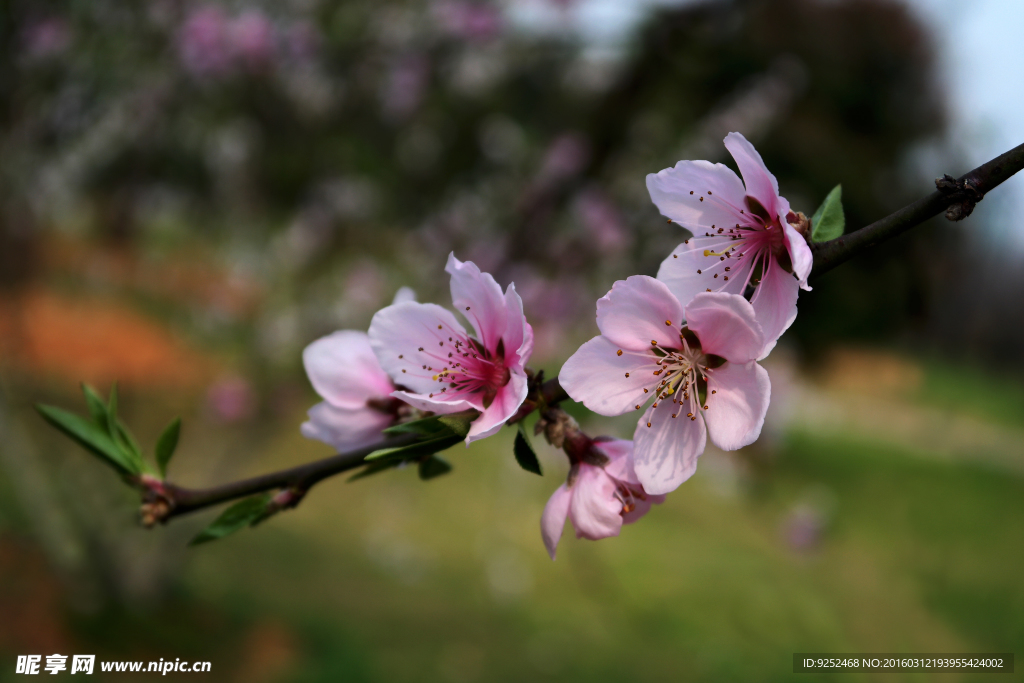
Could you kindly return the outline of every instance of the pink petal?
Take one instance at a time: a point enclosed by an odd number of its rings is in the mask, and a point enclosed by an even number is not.
[[[603,335],[617,348],[645,351],[652,347],[652,340],[666,347],[677,347],[679,343],[678,332],[682,319],[682,306],[664,283],[648,276],[636,275],[614,283],[612,290],[597,302],[597,324]]]
[[[760,155],[749,141],[741,133],[733,132],[727,135],[724,140],[725,145],[739,167],[746,189],[746,194],[756,199],[768,211],[770,215],[778,213],[779,190],[777,181],[774,175],[769,172]]]
[[[417,300],[415,290],[407,286],[403,286],[396,291],[393,299],[392,304],[396,304],[408,302],[414,302]]]
[[[738,211],[744,208],[744,187],[734,172],[723,164],[713,164],[707,161],[680,161],[675,166],[647,176],[647,187],[652,201],[663,215],[696,234],[709,230],[712,225],[724,226],[736,224],[742,217]]]
[[[576,530],[577,538],[585,538],[595,540],[618,535],[622,525],[622,502],[615,497],[616,483],[599,467],[582,464],[575,482],[572,487],[572,496],[569,512],[569,516]]]
[[[709,409],[703,411],[710,437],[715,445],[724,450],[734,450],[753,443],[759,436],[770,400],[770,384],[768,373],[754,361],[745,364],[729,363],[709,371],[707,404]]]
[[[395,421],[393,416],[365,406],[355,409],[338,408],[326,402],[321,402],[312,407],[308,412],[309,420],[301,425],[300,432],[307,438],[324,442],[341,452],[369,445],[381,439],[381,432]]]
[[[388,396],[393,389],[392,383],[377,361],[366,333],[357,331],[343,330],[321,338],[308,345],[303,352],[303,364],[314,388],[320,396],[335,406],[351,409],[364,408],[368,399]]]
[[[636,475],[633,462],[633,442],[629,440],[596,441],[593,447],[608,457],[610,461],[604,468],[607,474],[617,480],[631,484],[640,485],[639,480]]]
[[[654,393],[644,393],[644,388],[651,388],[658,379],[652,374],[657,360],[653,354],[622,349],[622,356],[618,355],[619,348],[603,336],[598,336],[583,344],[564,364],[559,374],[559,382],[573,400],[580,402],[596,413],[608,416],[621,415],[646,402]]]
[[[775,258],[768,258],[767,268],[751,300],[751,304],[764,334],[765,345],[755,358],[759,359],[764,358],[775,346],[778,340],[794,321],[797,315],[797,302],[799,291],[799,283],[795,277],[781,268]]]
[[[708,290],[742,294],[745,288],[748,276],[754,260],[746,256],[738,259],[734,256],[722,261],[720,256],[712,254],[704,255],[705,250],[718,252],[734,243],[729,237],[720,236],[712,238],[692,238],[686,243],[681,244],[662,262],[656,278],[667,285],[672,293],[684,307],[698,294]]]
[[[392,392],[391,396],[399,399],[420,410],[442,414],[447,414],[471,409],[482,410],[482,406],[463,398],[457,398],[450,400],[444,398],[444,394],[436,393],[431,397],[427,394],[417,394],[400,390]]]
[[[686,318],[689,329],[694,332],[700,341],[704,353],[718,355],[730,361],[742,363],[757,358],[764,346],[764,335],[751,304],[739,295],[723,293],[700,293],[686,306]]]
[[[563,531],[564,524],[569,512],[570,502],[572,497],[572,493],[564,483],[551,496],[544,509],[541,519],[541,531],[543,541],[552,560],[555,560],[557,546]]]
[[[653,504],[662,504],[666,498],[666,495],[647,495],[646,499],[637,498],[633,498],[634,510],[622,514],[623,524],[631,524],[636,522],[648,512]]]
[[[522,368],[528,360],[533,351],[533,331],[524,314],[522,300],[515,289],[514,283],[510,283],[505,292],[505,303],[507,311],[506,329],[503,336],[506,356],[506,364],[511,367]]]
[[[804,237],[783,219],[783,224],[785,228],[785,239],[793,267],[794,272],[799,280],[801,288],[808,292],[812,289],[806,284],[813,265],[813,254]]]
[[[526,398],[528,391],[528,381],[523,371],[516,371],[511,374],[509,382],[499,389],[491,404],[483,410],[482,414],[472,422],[466,441],[467,445],[472,442],[492,435],[499,431],[506,421],[516,413]]]
[[[649,408],[638,424],[634,434],[634,466],[637,476],[645,491],[654,494],[664,494],[673,491],[694,473],[698,459],[706,445],[706,430],[704,422],[700,418],[692,420],[686,416],[687,408],[666,400],[658,404],[658,408]]]
[[[498,342],[506,330],[507,317],[506,302],[500,287],[490,274],[484,273],[472,262],[460,262],[451,252],[445,270],[451,274],[451,294],[456,310],[468,320],[475,329],[477,338],[487,349],[492,351],[497,348]]]
[[[368,334],[371,346],[381,366],[396,383],[409,389],[412,393],[427,394],[434,392],[438,384],[433,377],[447,365],[447,354],[454,349],[452,339],[466,339],[466,332],[450,312],[438,305],[408,302],[389,306],[377,312],[372,319]]]

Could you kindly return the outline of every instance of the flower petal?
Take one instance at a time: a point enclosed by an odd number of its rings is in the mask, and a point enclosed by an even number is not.
[[[795,277],[781,268],[774,258],[769,258],[764,274],[751,299],[751,304],[764,334],[765,344],[755,358],[760,359],[766,357],[775,346],[778,340],[794,321],[797,315],[797,302],[799,291],[799,283]]]
[[[813,265],[813,254],[804,237],[794,228],[783,220],[785,227],[785,241],[791,260],[794,272],[799,280],[801,288],[808,292],[812,289],[806,284]]]
[[[585,343],[565,362],[559,374],[559,382],[572,399],[582,403],[589,409],[599,414],[608,416],[621,415],[646,402],[654,394],[643,391],[656,384],[657,378],[652,374],[657,358],[648,352],[622,350],[622,356],[618,355],[619,348],[603,336],[597,336]]]
[[[314,405],[308,412],[309,420],[301,425],[300,432],[307,438],[324,442],[341,452],[369,445],[380,439],[382,430],[394,423],[394,416],[365,406],[355,409],[339,408],[325,401]]]
[[[391,381],[381,367],[371,347],[367,334],[359,331],[343,330],[318,339],[307,346],[303,352],[303,363],[312,385],[320,396],[335,406],[351,409],[364,408],[368,399],[388,396],[393,389]]]
[[[704,353],[718,355],[730,361],[742,363],[757,358],[764,346],[764,335],[751,304],[739,295],[716,292],[697,294],[686,308],[686,319],[689,329],[694,332],[700,341]]]
[[[734,450],[753,443],[759,436],[770,400],[770,383],[767,371],[752,360],[745,364],[729,363],[709,371],[707,404],[709,408],[703,411],[709,434],[713,443],[723,450]]]
[[[491,404],[484,409],[481,415],[472,422],[466,440],[467,445],[472,442],[495,434],[518,410],[526,398],[528,391],[528,379],[522,371],[516,371],[511,374],[509,382],[498,390]]]
[[[577,537],[595,540],[618,535],[622,525],[622,502],[615,497],[616,483],[602,468],[581,463],[578,475],[572,486],[572,498],[570,503],[569,516],[575,528]]]
[[[412,302],[407,302],[389,306],[377,312],[372,319],[368,334],[371,346],[381,366],[396,384],[406,387],[413,393],[427,394],[434,391],[438,384],[433,376],[447,365],[447,354],[454,348],[451,340],[465,339],[467,335],[452,313],[437,305]]]
[[[564,483],[552,495],[545,506],[541,519],[541,532],[543,541],[551,559],[555,560],[557,548],[569,510],[572,493]]]
[[[658,404],[657,408],[650,407],[638,424],[634,434],[634,466],[637,476],[645,491],[651,494],[664,494],[673,491],[694,473],[698,458],[704,450],[706,443],[706,428],[703,419],[690,420],[686,415],[685,408],[666,400]]]
[[[719,252],[734,243],[730,235],[710,238],[692,238],[680,245],[662,262],[656,278],[665,284],[684,307],[698,294],[708,290],[742,294],[746,284],[748,275],[753,264],[753,259],[744,257],[738,258],[731,256],[722,261],[722,256],[715,254],[705,255],[705,251]]]
[[[653,340],[664,347],[679,348],[678,331],[683,318],[682,306],[664,283],[646,275],[635,275],[623,280],[615,282],[611,290],[597,302],[597,324],[602,334],[618,348],[642,351],[651,349]]]
[[[747,139],[741,134],[737,132],[731,132],[724,138],[724,144],[734,159],[741,173],[746,189],[746,194],[757,200],[772,215],[778,213],[779,193],[778,183],[774,175],[770,173],[763,161],[761,156]]]
[[[417,300],[415,290],[407,286],[403,286],[396,291],[393,299],[392,304],[398,304]]]
[[[723,226],[736,224],[742,217],[738,212],[744,208],[745,191],[742,183],[733,171],[723,164],[713,164],[707,161],[693,161],[686,160],[678,162],[674,168],[668,168],[647,176],[646,183],[652,201],[664,216],[697,234],[711,229],[712,225]]]
[[[634,509],[630,511],[622,514],[623,524],[631,524],[637,521],[649,511],[653,504],[662,504],[666,498],[666,495],[647,495],[646,498],[633,498]]]
[[[420,410],[443,414],[447,414],[471,409],[482,410],[482,406],[476,404],[461,397],[450,400],[443,399],[444,394],[434,394],[433,398],[426,394],[417,394],[400,390],[392,392],[391,396],[399,399]]]
[[[484,273],[472,262],[461,262],[450,252],[445,269],[451,276],[451,294],[456,310],[468,320],[475,330],[477,339],[490,351],[496,350],[499,340],[506,331],[507,313],[505,298],[500,287],[490,274]]]
[[[533,331],[524,314],[522,300],[515,289],[514,283],[510,283],[506,289],[505,296],[505,303],[507,311],[506,329],[503,336],[505,349],[506,364],[510,367],[523,368],[532,353],[533,347]]]

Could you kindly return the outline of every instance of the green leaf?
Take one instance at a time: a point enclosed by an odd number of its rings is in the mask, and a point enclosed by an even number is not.
[[[845,218],[841,201],[842,191],[841,185],[837,185],[830,192],[811,218],[811,236],[813,243],[822,242],[834,239],[842,235],[845,229]]]
[[[445,460],[435,455],[434,455],[420,461],[418,468],[419,476],[421,480],[428,480],[446,474],[452,470],[452,466]]]
[[[167,426],[158,439],[156,446],[156,462],[162,477],[166,477],[166,472],[167,466],[175,451],[178,443],[181,425],[181,420],[179,416]]]
[[[452,432],[460,437],[465,438],[469,431],[471,422],[480,414],[474,410],[464,411],[464,412],[442,415],[438,418],[440,422],[448,427]]]
[[[347,482],[351,482],[391,469],[400,467],[407,461],[403,460],[378,460],[368,464],[362,469],[348,479]]]
[[[462,437],[458,435],[447,434],[442,436],[420,441],[409,445],[389,448],[379,449],[366,456],[365,461],[372,462],[383,460],[403,460],[416,459],[436,453],[447,449],[462,441]]]
[[[520,420],[514,443],[514,455],[517,462],[523,470],[543,476],[542,469],[536,454],[525,430],[525,425]]]
[[[261,519],[269,502],[272,498],[272,494],[266,493],[241,500],[228,508],[201,532],[190,541],[189,545],[193,546],[222,538],[238,531],[244,527]]]
[[[117,416],[118,400],[118,391],[117,382],[112,382],[106,417],[108,433],[111,439],[123,453],[126,460],[132,463],[134,473],[152,469],[144,462],[140,447],[123,422]]]
[[[138,466],[110,437],[108,431],[100,429],[97,425],[77,415],[56,407],[38,404],[36,408],[49,423],[123,474],[139,474],[141,470]]]
[[[450,432],[450,428],[445,424],[440,421],[441,415],[435,415],[399,424],[384,429],[383,433],[387,435],[397,435],[409,433],[417,434],[423,436],[430,436],[439,435]]]
[[[106,405],[95,390],[90,386],[83,383],[81,387],[86,400],[86,403],[93,421],[99,428],[105,431],[108,430],[108,414]]]

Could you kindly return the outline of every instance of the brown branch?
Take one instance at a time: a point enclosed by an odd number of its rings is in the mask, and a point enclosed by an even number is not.
[[[868,226],[830,241],[812,245],[814,257],[813,276],[821,275],[870,247],[895,236],[945,211],[949,220],[960,220],[968,215],[985,194],[1024,168],[1024,145],[1020,145],[957,179],[946,176],[936,181],[937,191]],[[259,493],[279,489],[285,492],[280,498],[279,509],[296,506],[312,486],[322,480],[364,465],[366,456],[379,449],[410,445],[419,439],[414,433],[383,439],[375,444],[288,469],[205,489],[190,489],[150,478],[142,478],[137,482],[143,490],[144,509],[160,511],[149,520],[165,522],[173,517]],[[548,411],[569,397],[556,378],[541,383],[539,375],[524,405],[509,423],[519,421],[539,408]]]
[[[830,241],[811,245],[814,258],[811,276],[817,277],[873,246],[899,235],[931,218],[945,212],[949,220],[961,220],[969,215],[978,201],[987,193],[1024,168],[1024,143],[978,167],[957,179],[946,176],[936,181],[938,190],[930,195],[906,206],[886,217],[860,229]]]

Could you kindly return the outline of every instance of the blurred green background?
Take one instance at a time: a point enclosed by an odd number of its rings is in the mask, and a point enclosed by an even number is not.
[[[186,426],[169,478],[198,487],[330,455],[297,431],[315,397],[301,370],[302,347],[336,328],[363,329],[400,286],[413,286],[422,301],[448,302],[444,260],[450,250],[517,286],[538,340],[531,366],[553,374],[578,344],[594,334],[593,303],[617,279],[655,269],[686,233],[664,222],[648,199],[643,176],[688,157],[729,163],[720,139],[738,129],[756,144],[794,208],[810,214],[832,186],[842,182],[848,226],[859,227],[930,191],[931,177],[973,166],[936,26],[896,0],[809,0],[624,3],[602,15],[586,0],[472,1],[2,1],[0,17],[0,680],[13,680],[17,654],[96,654],[100,660],[209,660],[214,681],[363,681],[620,680],[639,676],[698,681],[788,680],[794,652],[1008,652],[1024,645],[1024,319],[1019,214],[995,194],[963,225],[935,221],[821,278],[800,300],[800,317],[768,361],[774,401],[760,442],[733,454],[708,448],[696,476],[620,537],[595,543],[564,536],[554,564],[539,541],[539,513],[567,470],[564,457],[543,445],[544,478],[522,472],[511,457],[511,431],[448,454],[455,472],[424,484],[408,469],[349,483],[340,477],[320,484],[298,509],[217,543],[185,548],[213,511],[146,532],[134,523],[137,499],[85,453],[46,427],[30,407],[38,401],[79,408],[78,381],[121,386],[121,413],[149,448],[169,419],[181,414]],[[588,432],[630,436],[631,419],[602,420],[573,408]],[[967,674],[879,674],[883,680],[988,680]]]

